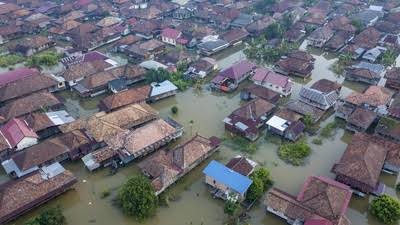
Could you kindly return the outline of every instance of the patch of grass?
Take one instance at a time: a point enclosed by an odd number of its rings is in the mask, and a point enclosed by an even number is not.
[[[231,138],[233,144],[241,151],[249,154],[253,154],[257,151],[257,147],[256,143],[254,143],[242,137],[238,136],[235,136]]]
[[[328,123],[326,126],[322,128],[320,135],[321,137],[326,138],[332,137],[335,133],[337,126],[336,122],[331,122],[332,123]]]
[[[312,140],[312,143],[316,145],[322,145],[322,140],[320,138],[316,138]]]
[[[304,139],[302,140],[297,141],[299,142],[284,144],[280,146],[278,152],[278,156],[283,160],[292,165],[297,166],[303,165],[304,163],[305,158],[309,156],[311,153],[311,149],[307,144]]]
[[[106,198],[111,195],[111,191],[108,189],[103,191],[102,191],[100,195],[101,200],[102,199]]]

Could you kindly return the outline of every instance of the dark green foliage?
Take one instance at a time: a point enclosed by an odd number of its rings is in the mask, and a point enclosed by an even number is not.
[[[171,107],[171,111],[173,114],[177,114],[178,112],[178,107],[177,106],[173,106]]]
[[[352,23],[351,24],[356,28],[356,32],[357,34],[361,32],[364,28],[364,26],[361,20],[352,20]]]
[[[316,138],[312,140],[312,143],[316,145],[322,145],[322,140],[318,138]]]
[[[392,66],[395,62],[398,55],[393,49],[388,49],[388,50],[384,52],[380,58],[381,63],[387,67],[390,66]]]
[[[30,57],[26,62],[26,65],[30,67],[36,67],[40,68],[42,66],[52,66],[57,65],[61,57],[61,55],[60,55],[54,51],[45,51],[43,52],[42,52]]]
[[[376,198],[371,202],[370,206],[370,210],[371,214],[375,216],[378,220],[386,224],[397,224],[400,219],[400,204],[399,200],[385,194],[381,196]]]
[[[155,212],[158,206],[158,200],[153,187],[150,182],[146,177],[140,175],[130,178],[120,189],[117,197],[117,201],[121,207],[124,213],[130,216],[134,217],[140,221],[152,216]]]
[[[291,52],[299,47],[297,43],[290,43],[283,41],[277,46],[275,47],[271,47],[266,45],[265,46],[266,42],[265,40],[260,43],[257,43],[261,41],[257,40],[255,41],[251,42],[249,47],[244,50],[244,52],[249,59],[253,59],[258,61],[260,62],[264,62],[268,64],[272,64],[279,60],[281,57]]]
[[[185,90],[190,87],[193,83],[191,80],[185,80],[183,76],[183,73],[179,71],[177,72],[170,72],[164,69],[161,68],[156,70],[152,69],[148,71],[147,72],[145,76],[146,82],[149,83],[155,82],[159,83],[165,81],[165,80],[169,80],[175,85],[182,91]]]
[[[262,181],[259,179],[256,178],[251,180],[253,180],[253,182],[248,190],[246,195],[246,199],[252,202],[260,198],[263,194],[264,193],[264,189]]]
[[[23,61],[24,59],[24,57],[17,55],[3,55],[5,56],[0,56],[0,67],[8,67],[14,65]]]
[[[320,135],[321,137],[326,138],[332,137],[334,134],[335,129],[336,131],[337,126],[336,122],[330,122],[332,123],[328,123],[325,127],[322,128]]]
[[[235,201],[231,200],[227,200],[225,203],[224,208],[224,213],[230,216],[234,216],[237,211],[239,208],[239,203],[238,203]]]
[[[64,225],[66,224],[66,220],[64,216],[60,207],[55,207],[46,210],[37,216],[26,222],[24,225]]]
[[[301,140],[295,143],[290,143],[284,144],[280,146],[278,152],[278,156],[283,160],[295,166],[298,166],[304,164],[304,161],[306,157],[310,155],[311,151],[310,147],[307,144],[304,140]]]
[[[250,175],[250,178],[253,182],[248,191],[246,195],[246,199],[252,202],[258,199],[271,187],[273,183],[270,173],[267,169],[263,168],[259,168]]]

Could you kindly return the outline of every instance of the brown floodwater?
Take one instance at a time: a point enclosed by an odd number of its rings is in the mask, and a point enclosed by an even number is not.
[[[113,200],[119,186],[131,176],[138,173],[135,162],[128,166],[120,169],[116,174],[110,175],[110,169],[104,169],[91,173],[86,170],[81,161],[64,164],[66,168],[72,171],[79,179],[76,189],[68,192],[37,209],[23,216],[10,224],[19,225],[45,208],[50,206],[61,205],[69,225],[83,225],[87,224],[104,225],[136,225],[141,224],[133,219],[122,214],[120,210],[114,205]],[[241,104],[238,92],[226,95],[209,91],[206,83],[202,90],[192,89],[179,93],[175,96],[158,102],[151,106],[160,111],[161,116],[171,116],[185,126],[186,130],[185,136],[178,141],[183,141],[197,132],[205,136],[228,137],[221,120]],[[202,170],[209,160],[207,160],[170,188],[167,192],[172,198],[168,207],[160,207],[155,216],[141,223],[145,225],[223,225],[227,218],[223,212],[223,201],[211,198],[203,181]],[[340,128],[332,138],[323,140],[323,144],[319,146],[311,143],[312,137],[307,138],[313,151],[304,166],[296,167],[287,164],[278,158],[277,153],[278,146],[261,136],[257,142],[258,149],[254,154],[248,156],[270,170],[276,186],[290,193],[295,194],[299,191],[306,177],[310,175],[321,175],[334,177],[330,170],[333,164],[338,160],[345,149],[351,135]],[[296,98],[302,85],[310,85],[318,79],[325,78],[343,83],[343,78],[335,75],[328,68],[336,60],[334,56],[314,50],[310,50],[317,60],[311,79],[304,81],[295,78],[295,91],[291,98]],[[85,117],[97,111],[97,103],[102,96],[87,100],[80,99],[73,93],[66,91],[60,94],[67,101],[66,105],[72,115]],[[363,198],[353,197],[347,214],[354,225],[376,225],[381,224],[368,214],[368,202],[370,198]],[[254,225],[282,225],[286,223],[282,220],[265,212],[262,206],[258,205],[251,209],[248,223]],[[245,57],[240,47],[229,49],[216,57],[221,68],[225,68],[234,62]],[[231,143],[221,146],[219,151],[211,157],[224,162],[234,156],[242,153],[236,148],[232,148]],[[397,177],[383,174],[380,180],[387,185],[387,193],[394,196],[398,196],[394,189]],[[344,83],[342,95],[347,95],[354,90],[362,91],[366,86],[348,83]],[[111,190],[112,195],[103,199],[99,196],[105,190]],[[171,115],[170,108],[175,105],[179,108],[177,115]],[[9,179],[1,171],[0,181]],[[334,120],[331,115],[321,126]]]

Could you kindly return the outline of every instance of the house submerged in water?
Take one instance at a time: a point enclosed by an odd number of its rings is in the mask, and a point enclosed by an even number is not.
[[[144,174],[149,177],[157,195],[161,193],[179,179],[189,172],[214,153],[220,145],[220,141],[217,137],[206,138],[197,134],[193,138],[171,150],[161,150],[140,163],[139,167]]]

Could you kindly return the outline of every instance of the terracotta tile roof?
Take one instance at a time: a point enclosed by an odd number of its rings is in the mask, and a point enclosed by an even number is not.
[[[131,104],[144,102],[148,99],[151,89],[150,85],[146,85],[138,88],[135,88],[124,91],[108,96],[101,100],[101,106],[105,107],[106,110],[113,110]]]
[[[145,69],[139,66],[135,65],[127,64],[127,65],[116,67],[112,69],[108,70],[108,72],[112,73],[114,76],[123,77],[130,80],[136,80],[144,78],[146,71]]]
[[[71,65],[69,67],[64,73],[63,76],[67,81],[70,81],[78,79],[82,77],[90,76],[91,75],[102,71],[107,68],[111,66],[111,65],[103,60],[94,60],[96,61],[85,62],[77,64]]]
[[[365,130],[368,129],[377,118],[377,113],[374,112],[363,108],[358,108],[348,117],[347,122],[358,127],[360,127]]]
[[[389,110],[388,108],[389,114],[389,115],[395,118],[400,118],[400,96],[396,96],[398,97],[395,97],[390,105]]]
[[[361,47],[366,48],[372,48],[376,46],[381,37],[381,33],[379,31],[372,27],[370,27],[364,30],[351,41]]]
[[[125,128],[130,128],[141,124],[152,119],[156,118],[158,115],[157,111],[156,111],[146,104],[142,103],[143,104],[135,104],[128,106],[107,114],[103,112],[98,113],[88,118],[84,119],[80,119],[75,121],[71,123],[60,126],[61,131],[65,133],[70,131],[77,130],[84,130],[88,132],[97,142],[102,142],[106,138],[112,137],[118,133],[125,131]]]
[[[118,78],[118,77],[113,75],[113,74],[108,71],[100,71],[102,72],[95,73],[89,76],[78,82],[80,84],[86,88],[89,89],[94,89],[98,87],[107,86],[108,82],[114,80]]]
[[[275,72],[269,69],[263,68],[257,68],[255,71],[255,72],[251,79],[254,81],[260,82],[261,84],[266,83],[267,83],[279,86],[283,88],[290,88],[292,84],[289,77],[275,73]]]
[[[16,81],[8,83],[8,84],[0,87],[0,102],[5,101],[23,96],[27,95],[28,94],[47,89],[51,87],[53,87],[57,85],[57,81],[50,77],[50,76],[44,74],[40,74],[42,75],[30,76],[16,80]]]
[[[181,36],[182,32],[178,30],[170,28],[166,28],[162,30],[161,35],[163,37],[164,37],[176,40]]]
[[[156,119],[158,120],[153,121],[142,126],[131,132],[126,132],[121,133],[117,136],[111,140],[106,141],[109,146],[116,149],[124,148],[130,154],[134,155],[145,148],[155,143],[160,141],[176,132],[176,129],[169,124],[165,121],[161,119]]]
[[[197,134],[196,136],[184,143],[171,150],[167,151],[165,150],[159,151],[140,163],[139,162],[139,167],[142,171],[144,173],[149,176],[156,191],[160,191],[170,185],[177,176],[193,166],[198,161],[205,158],[211,151],[215,149],[217,143],[213,143],[212,139],[208,139]]]
[[[19,152],[15,154],[11,157],[19,168],[21,171],[27,170],[35,166],[39,166],[44,164],[55,159],[60,156],[68,153],[86,144],[90,144],[90,139],[81,131],[72,131],[58,136],[44,141],[38,144],[32,146],[23,151]]]
[[[374,189],[379,181],[379,177],[384,163],[387,152],[387,149],[382,148],[382,146],[376,143],[370,141],[370,136],[362,133],[356,133],[353,137],[351,143],[348,145],[339,162],[334,165],[331,171],[337,175],[343,175],[347,177],[355,182],[359,182],[368,186],[372,189]]]
[[[32,130],[28,127],[25,121],[15,118],[3,125],[0,129],[1,134],[3,135],[11,146],[12,147],[16,147],[25,137],[38,138],[37,134]]]
[[[317,214],[331,221],[335,221],[344,216],[347,210],[352,194],[352,192],[349,186],[343,184],[325,177],[317,176],[309,176],[306,180],[301,191],[299,193],[297,199],[302,204],[307,207],[313,210]]]
[[[31,113],[27,115],[22,117],[31,129],[36,132],[43,130],[47,128],[55,126],[55,124],[49,118],[45,113],[37,112],[39,113]]]
[[[50,41],[49,38],[42,36],[35,36],[33,37],[24,39],[23,41],[18,44],[24,46],[25,46],[33,48],[38,48],[51,43],[51,39]]]
[[[175,160],[175,163],[179,168],[184,169],[188,168],[200,159],[211,152],[215,147],[210,139],[203,137],[199,135],[196,135],[191,139],[183,144],[178,146],[172,150],[174,155],[175,159],[177,158],[181,160]]]
[[[400,122],[394,119],[385,117],[381,117],[375,129],[375,132],[379,134],[384,136],[394,138],[392,139],[398,140],[399,143],[400,141]]]
[[[222,35],[222,39],[229,43],[234,44],[234,43],[242,40],[246,38],[249,34],[245,29],[237,28],[235,29],[231,29],[231,30],[227,32]]]
[[[40,110],[44,108],[60,105],[61,103],[54,95],[48,92],[37,92],[26,97],[20,98],[13,101],[4,105],[0,109],[0,123],[4,122],[11,119],[15,117],[19,117],[27,114],[33,112]]]
[[[258,98],[247,103],[241,107],[234,111],[230,114],[241,118],[244,120],[249,119],[257,119],[262,116],[272,111],[275,107],[275,105],[265,100]]]
[[[249,160],[245,157],[241,156],[239,156],[232,158],[225,166],[243,175],[244,176],[249,176],[252,171],[254,170],[255,166],[256,165],[252,165]]]
[[[114,150],[107,146],[102,148],[101,148],[91,153],[92,156],[94,161],[100,164],[105,161],[117,155],[117,151]]]
[[[233,79],[238,79],[245,74],[248,73],[256,68],[256,64],[246,60],[243,60],[236,63],[230,67],[220,72],[220,74],[221,76]]]
[[[376,107],[382,105],[387,105],[391,99],[393,95],[392,91],[386,88],[378,86],[371,86],[363,93],[354,92],[349,95],[349,96],[345,98],[346,101],[355,105],[359,105],[366,104]]]
[[[342,85],[334,81],[331,81],[327,79],[321,79],[317,81],[309,88],[311,88],[317,90],[324,93],[329,93],[333,91],[340,91]]]
[[[46,180],[38,171],[32,174],[22,178],[4,183],[0,187],[0,223],[2,223],[15,218],[19,215],[31,209],[32,205],[41,204],[43,201],[54,197],[69,189],[77,180],[70,171],[67,170],[62,173]]]

